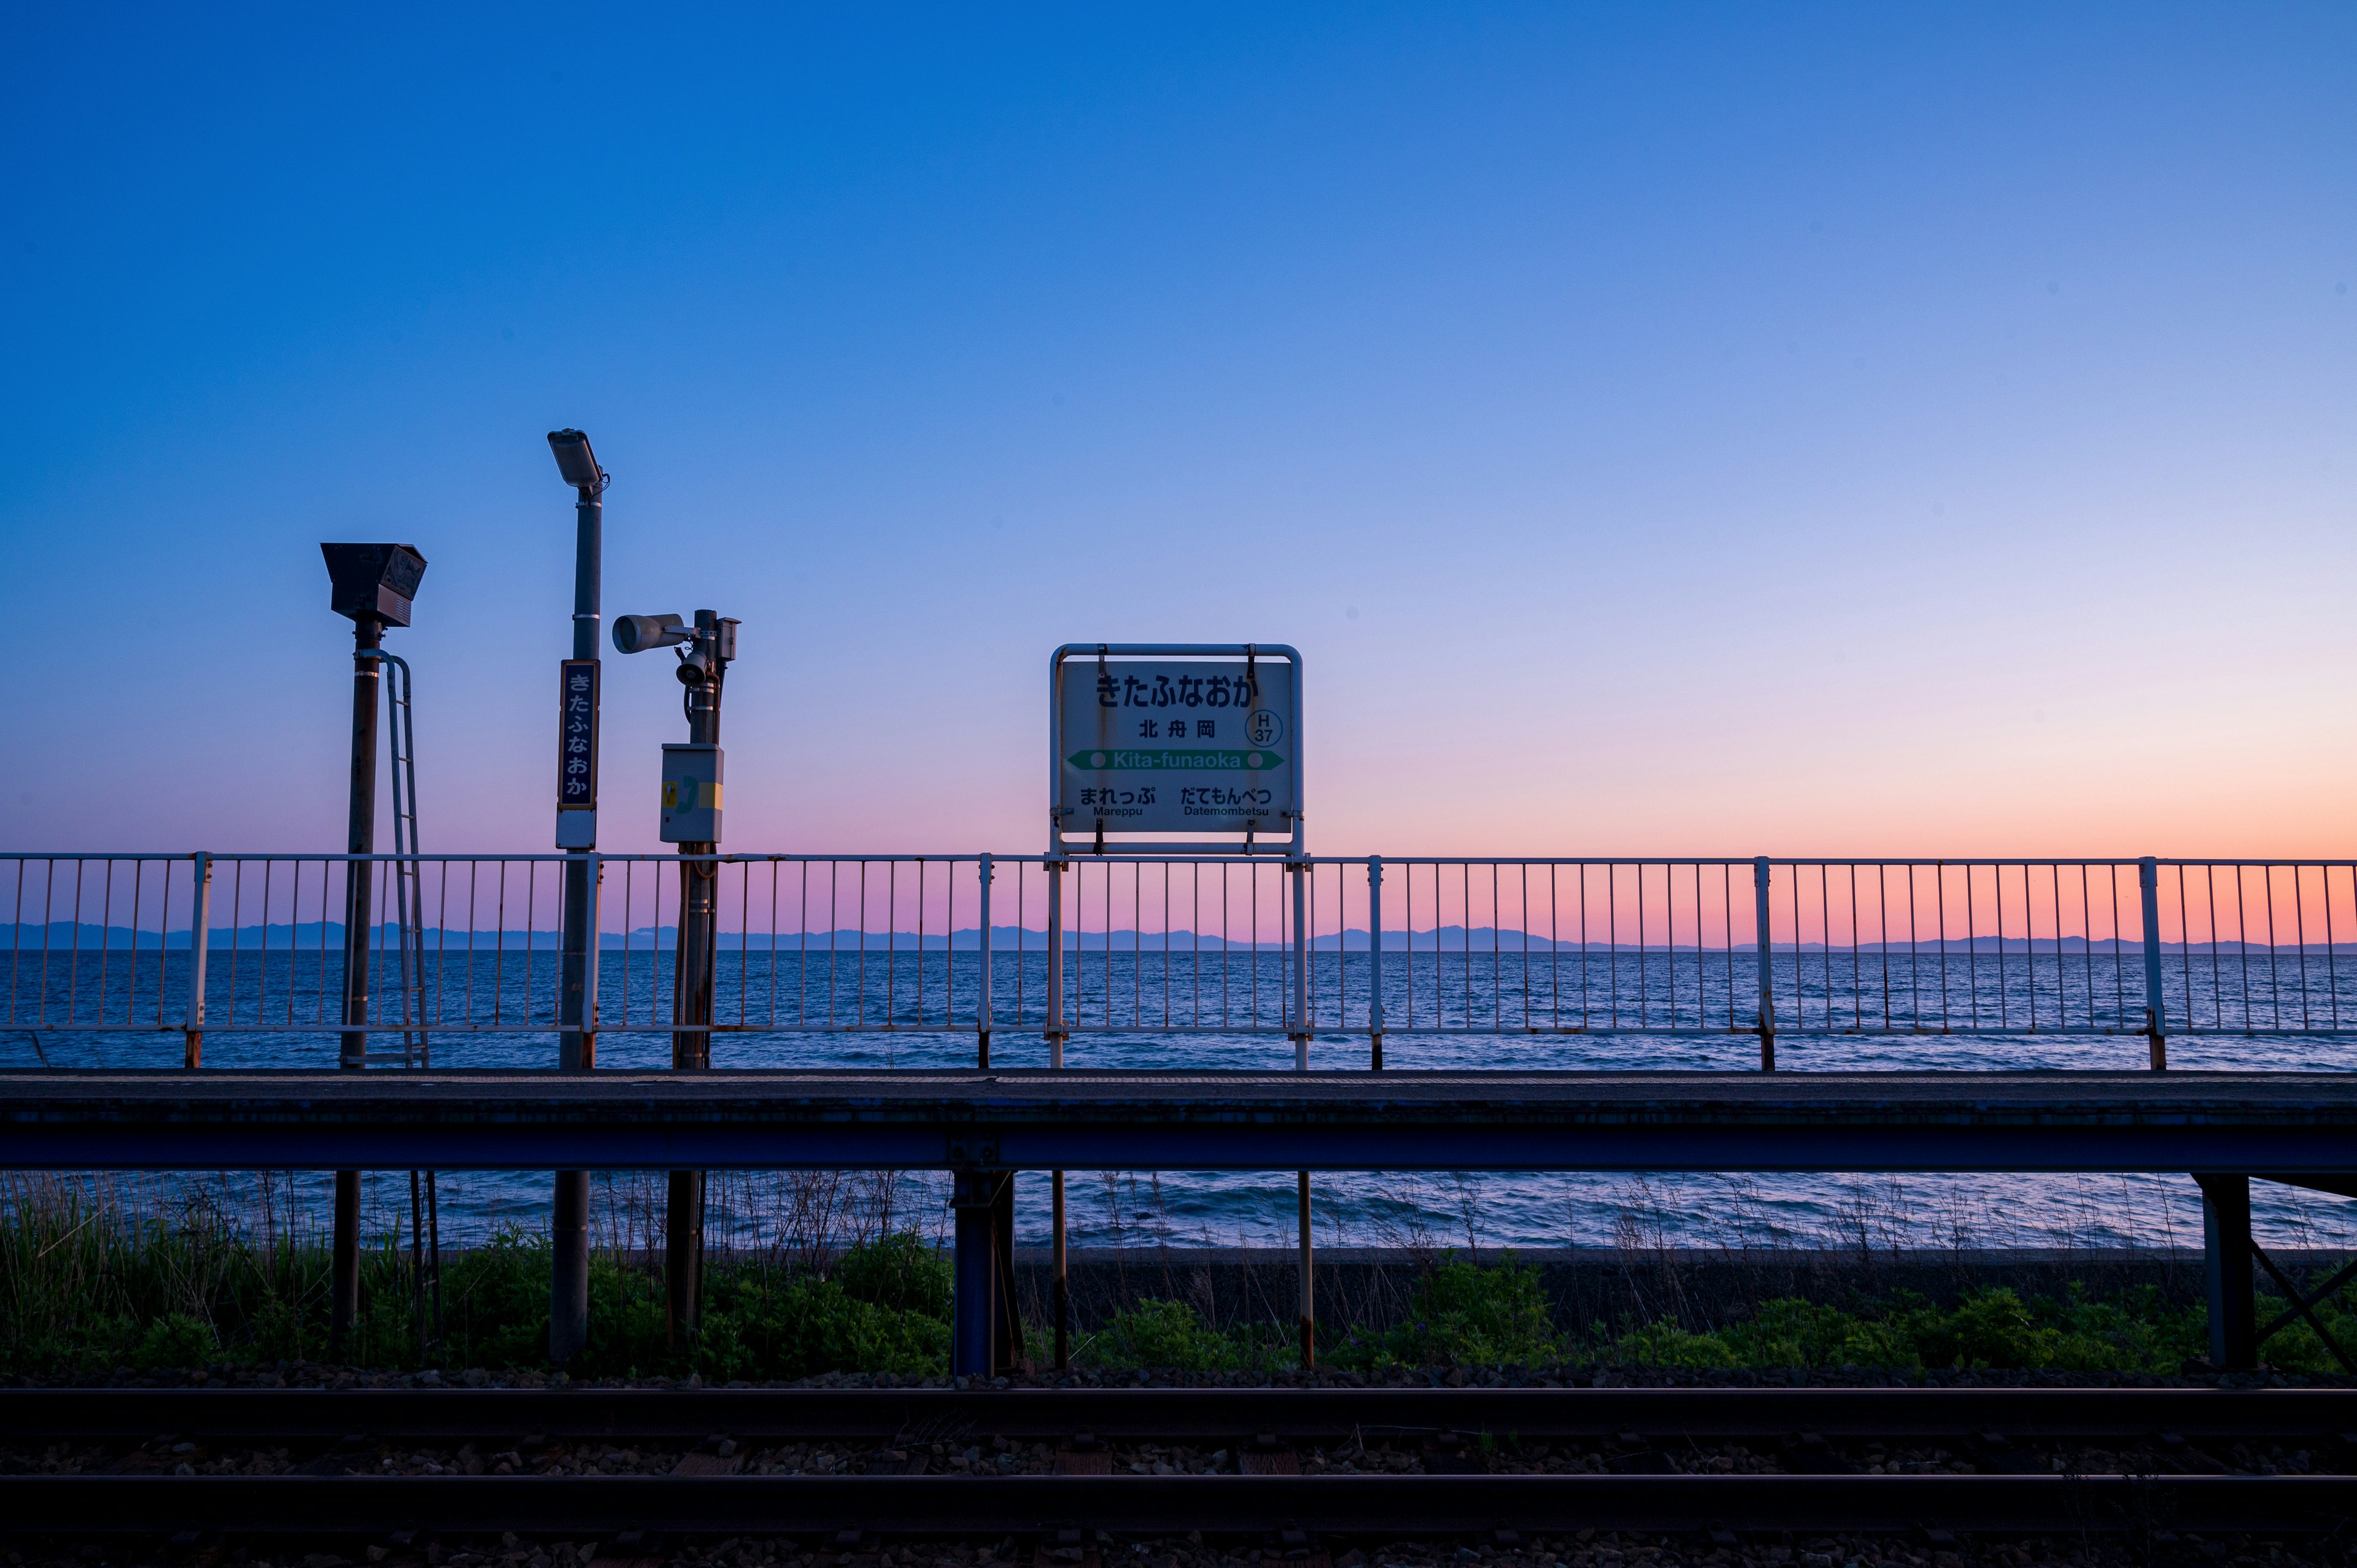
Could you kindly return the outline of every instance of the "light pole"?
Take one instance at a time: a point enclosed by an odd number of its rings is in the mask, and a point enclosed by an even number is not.
[[[717,868],[725,762],[718,742],[720,703],[727,665],[736,658],[737,620],[700,608],[691,628],[676,615],[618,617],[613,637],[617,649],[627,655],[665,646],[676,649],[690,735],[688,743],[664,745],[660,839],[678,845],[681,877],[678,931],[674,957],[674,1069],[708,1069],[716,950]],[[705,1173],[677,1169],[670,1173],[667,1199],[665,1277],[668,1334],[673,1347],[689,1345],[696,1333],[700,1288]]]
[[[576,585],[571,657],[561,665],[556,847],[570,852],[564,875],[560,1007],[560,1070],[593,1069],[596,1058],[597,914],[596,814],[602,535],[602,494],[608,481],[582,431],[568,429],[548,433],[561,478],[576,491]],[[550,1344],[551,1361],[565,1365],[583,1349],[587,1335],[588,1172],[561,1170],[554,1175]]]
[[[322,543],[321,551],[331,579],[332,608],[354,620],[354,660],[347,854],[357,858],[373,854],[380,678],[378,653],[385,627],[408,627],[414,598],[427,563],[413,545],[390,543]],[[343,913],[342,1022],[349,1026],[340,1037],[339,1068],[355,1071],[366,1068],[371,1008],[370,963],[373,879],[371,861],[349,859]],[[358,1308],[360,1173],[354,1169],[335,1172],[331,1263],[330,1357],[340,1359],[348,1351]]]

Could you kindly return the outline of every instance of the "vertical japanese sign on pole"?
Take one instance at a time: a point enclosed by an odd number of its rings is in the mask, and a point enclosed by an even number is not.
[[[600,660],[589,658],[562,660],[559,740],[556,846],[564,850],[594,846],[597,768],[597,735]]]
[[[1051,654],[1049,871],[1052,908],[1060,873],[1075,854],[1134,858],[1283,857],[1292,883],[1287,1026],[1302,1071],[1308,1067],[1308,964],[1315,947],[1306,925],[1308,865],[1304,830],[1300,654],[1284,644],[1068,643]],[[1315,1365],[1309,1173],[1297,1174],[1299,1262],[1300,1353],[1305,1365]],[[1061,930],[1051,918],[1049,1031],[1059,1067],[1064,1025],[1060,1014]],[[1062,1302],[1062,1173],[1056,1173],[1059,1299]]]

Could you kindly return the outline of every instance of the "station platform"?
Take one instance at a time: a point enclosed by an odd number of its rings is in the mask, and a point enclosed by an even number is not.
[[[23,1169],[436,1168],[439,1169],[808,1168],[1371,1170],[1618,1170],[2267,1173],[2331,1191],[2357,1190],[2357,1074],[2170,1071],[1991,1073],[1184,1072],[1035,1070],[777,1071],[0,1071],[0,1166]]]

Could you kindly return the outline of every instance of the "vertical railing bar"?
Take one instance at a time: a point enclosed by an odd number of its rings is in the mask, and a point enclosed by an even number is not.
[[[495,1026],[500,1022],[503,1015],[504,972],[505,891],[509,863],[503,859],[499,864],[496,897],[495,923],[495,973],[492,1000],[492,1021]],[[349,879],[350,873],[349,865],[346,873]]]
[[[1560,977],[1560,911],[1557,864],[1550,860],[1548,866],[1548,889],[1550,897],[1549,966],[1551,1004],[1551,1027],[1559,1034],[1561,1030]]]
[[[1606,865],[1607,875],[1608,968],[1608,991],[1610,1001],[1609,1026],[1617,1031],[1619,1025],[1619,1016],[1617,914],[1617,865],[1609,860]]]
[[[1940,972],[1943,1033],[1952,1033],[1952,1007],[1950,998],[1950,983],[1947,959],[1949,941],[1945,929],[1945,915],[1944,863],[1935,863],[1935,909],[1937,917],[1937,942],[1941,959]]]
[[[106,1001],[110,972],[109,965],[111,950],[112,885],[114,859],[111,856],[104,861],[102,883],[102,911],[99,926],[100,969],[97,1002],[97,1024],[102,1027],[106,1021]]]
[[[1965,897],[1965,917],[1967,949],[1967,965],[1970,975],[1968,983],[1968,1003],[1972,1027],[1977,1032],[1979,1026],[1977,1008],[1977,950],[1976,913],[1975,908],[1973,866],[1969,861],[1963,865]]]
[[[23,896],[27,862],[22,856],[16,858],[16,883],[12,918],[12,939],[10,953],[10,983],[8,1004],[8,1022],[12,1027],[17,1023],[21,973]],[[159,940],[159,956],[157,998],[158,1023],[160,1026],[167,941]],[[170,863],[167,862],[167,897],[160,926],[168,930],[168,893]],[[46,907],[43,911],[45,928],[47,923]]]
[[[1735,1033],[1735,865],[1721,860],[1718,864],[1718,916],[1727,923],[1727,1033]]]
[[[2296,864],[2292,866],[2296,945],[2303,1029],[2312,1027],[2309,1001],[2309,992],[2304,930],[2304,897],[2301,874],[2304,868]],[[2278,1014],[2278,1027],[2282,1026]]]
[[[1190,1027],[1201,1028],[1200,946],[1201,931],[1200,891],[1201,861],[1190,862],[1190,939],[1192,945],[1190,962],[1190,984],[1191,990]]]
[[[2082,886],[2083,957],[2088,1025],[2091,1030],[2098,1028],[2099,1004],[2096,994],[2096,981],[2093,968],[2094,944],[2093,921],[2091,878],[2087,863],[2082,861],[2079,865]]]
[[[259,1026],[266,1021],[270,941],[270,913],[274,867],[273,861],[264,860],[262,896],[263,909],[255,1023]]]
[[[132,940],[129,981],[124,1021],[126,1026],[134,1024],[136,1009],[136,991],[138,981],[138,961],[142,938],[141,921],[143,900],[145,859],[134,860],[134,886],[131,921]],[[12,927],[12,950],[18,941],[18,929]],[[159,963],[159,990],[163,979]],[[11,1002],[12,1013],[14,1001],[12,991]],[[290,918],[290,933],[294,922]]]
[[[1636,879],[1636,910],[1640,1020],[1639,1030],[1644,1031],[1650,1024],[1650,1000],[1648,954],[1649,950],[1646,927],[1645,878],[1643,863],[1640,862],[1633,869]]]
[[[2118,864],[2115,861],[2110,867],[2110,899],[2112,909],[2115,1003],[2115,1017],[2120,1026],[2125,1027],[2127,1021],[2125,1004],[2124,955],[2118,895]],[[2183,921],[2183,886],[2182,867],[2174,868],[2179,885],[2181,929]],[[2191,1023],[2190,1011],[2190,989],[2187,991],[2189,1009],[2188,1023]]]
[[[2246,868],[2237,864],[2233,868],[2234,889],[2236,896],[2238,953],[2241,982],[2242,1016],[2245,1033],[2253,1027],[2253,1002],[2248,959],[2248,929],[2245,891]]]
[[[771,876],[771,886],[769,902],[770,923],[767,967],[769,994],[766,1016],[767,1026],[773,1029],[778,1026],[777,1001],[779,914],[780,860],[773,855],[769,862]]]
[[[1261,961],[1260,945],[1258,940],[1258,886],[1259,866],[1256,863],[1247,866],[1250,876],[1250,949],[1251,956],[1250,1026],[1254,1029],[1261,1027],[1261,1015],[1258,1011],[1258,992],[1257,983]]]
[[[437,918],[436,948],[433,1018],[437,1025],[445,1020],[448,902],[449,860],[446,857],[438,862],[437,888]],[[296,885],[299,889],[299,860],[296,864]],[[290,957],[290,990],[293,977],[292,961]],[[290,929],[290,950],[294,940]]]
[[[527,882],[524,915],[524,934],[526,941],[523,961],[525,985],[522,1017],[524,1024],[528,1025],[533,1022],[532,1004],[533,960],[535,949],[533,924],[536,908],[536,880],[538,862],[526,862]]]
[[[2272,885],[2273,865],[2262,865],[2266,925],[2271,1006],[2271,1028],[2282,1028],[2282,1011],[2280,1003],[2279,965],[2275,908]]]
[[[634,932],[633,913],[636,862],[625,859],[621,864],[624,885],[622,895],[622,950],[620,1014],[623,1026],[627,1027],[630,1021],[633,993],[632,972],[634,954]]]
[[[2340,1026],[2338,1014],[2338,956],[2331,915],[2330,865],[2328,862],[2319,867],[2323,886],[2325,923],[2327,939],[2326,963],[2328,981],[2328,1000],[2331,1027],[2337,1031]],[[2357,868],[2352,868],[2352,880],[2357,880]]]
[[[2199,1026],[2194,1008],[2195,989],[2191,978],[2192,944],[2190,939],[2190,903],[2186,889],[2186,866],[2174,867],[2179,886],[2180,917],[2180,958],[2185,987],[2186,1015],[2189,1032]],[[2216,964],[2214,903],[2214,878],[2208,878],[2212,908],[2207,925],[2212,936],[2213,1027],[2222,1026]]]
[[[50,954],[54,922],[54,885],[56,857],[52,856],[46,860],[45,888],[42,903],[43,923],[39,989],[37,1008],[37,1022],[44,1027],[48,1022],[47,1011],[49,993]]]
[[[67,990],[68,1014],[67,1022],[70,1027],[78,1021],[79,980],[79,947],[81,920],[82,888],[86,871],[86,860],[78,857],[75,862],[73,896],[70,931],[69,976]],[[234,1018],[234,989],[231,991],[231,1017]],[[232,976],[234,980],[234,930]]]

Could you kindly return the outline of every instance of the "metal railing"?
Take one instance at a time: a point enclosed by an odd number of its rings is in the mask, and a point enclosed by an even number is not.
[[[975,1035],[1009,1035],[1368,1036],[1377,1062],[1386,1035],[1756,1036],[1767,1067],[1780,1036],[2146,1036],[2160,1066],[2168,1036],[2357,1035],[2357,864],[2348,861],[1329,857],[1293,861],[1129,856],[716,855],[721,910],[714,1033]],[[0,904],[10,922],[0,1027],[33,1034],[157,1033],[201,1036],[345,1033],[342,920],[354,861],[394,862],[411,874],[373,877],[367,1029],[449,1036],[556,1034],[564,856],[195,855],[0,856]],[[600,939],[589,1031],[670,1033],[681,857],[593,854]],[[404,980],[400,888],[419,943]]]

